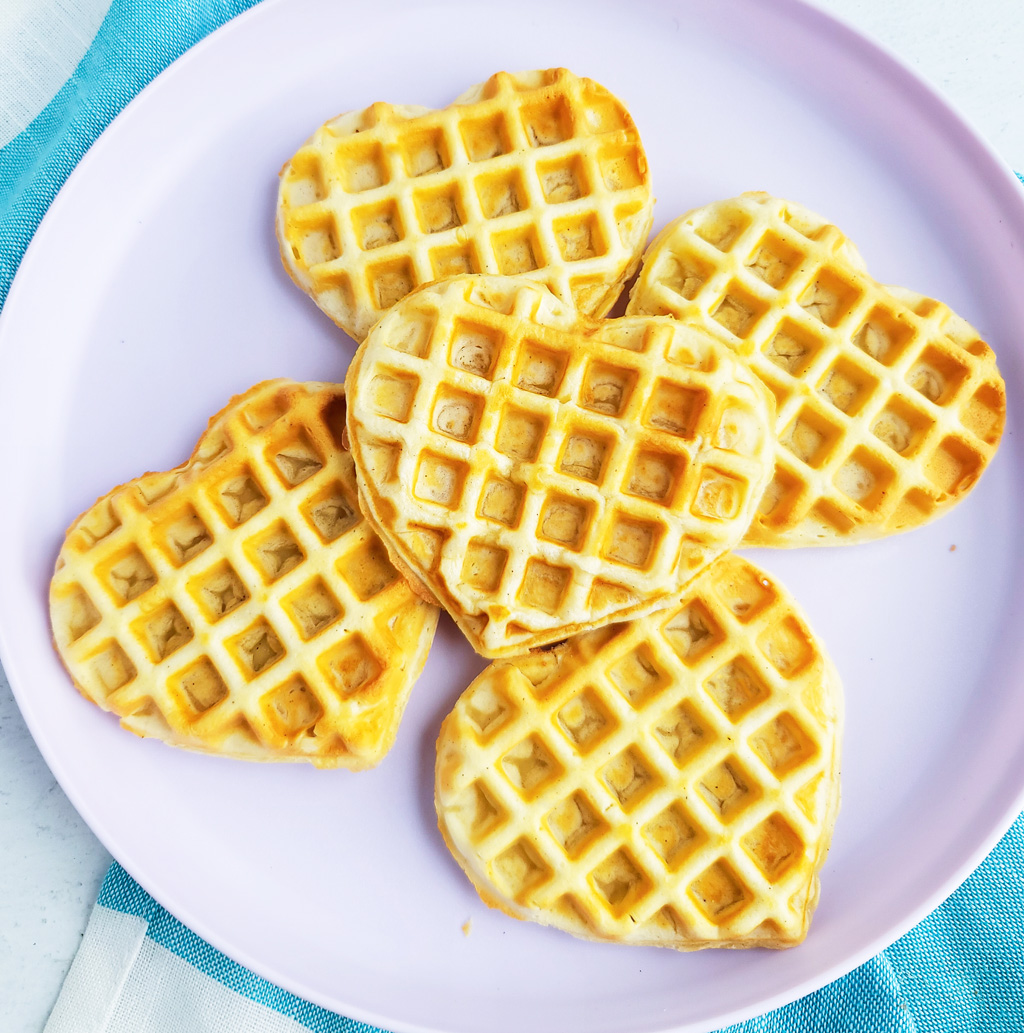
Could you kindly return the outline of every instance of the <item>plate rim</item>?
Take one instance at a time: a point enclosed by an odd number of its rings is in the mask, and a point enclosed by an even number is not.
[[[890,48],[853,26],[842,17],[804,0],[767,0],[773,14],[803,22],[814,34],[829,33],[840,48],[858,59],[873,58],[874,73],[930,117],[940,119],[945,135],[969,146],[978,178],[1000,211],[1015,214],[1018,229],[1024,230],[1024,190],[1011,168],[938,87],[915,70]],[[95,159],[95,153],[117,135],[136,110],[180,76],[187,76],[192,65],[228,37],[251,30],[252,25],[284,7],[288,0],[264,0],[223,23],[163,69],[123,107],[87,149],[48,206],[19,263],[0,316],[0,373],[4,373],[9,353],[7,330],[31,283],[37,259],[66,208],[73,204],[78,182]],[[222,953],[298,997],[333,1012],[337,1005],[326,997],[274,972],[237,945],[227,943],[186,907],[168,906],[125,850],[112,850],[112,835],[103,826],[46,739],[45,729],[27,701],[30,671],[23,671],[4,623],[0,621],[0,658],[17,704],[46,763],[78,813],[107,850],[150,895],[185,924]],[[752,1005],[719,1014],[713,1027],[701,1022],[656,1027],[666,1033],[698,1033],[772,1011],[843,976],[903,936],[959,888],[1007,832],[1024,806],[1024,769],[1012,781],[1019,782],[1008,805],[963,862],[914,909],[839,964]],[[403,1021],[345,1004],[345,1016],[382,1027],[414,1033],[443,1033],[441,1027]],[[686,0],[678,0],[657,6],[683,10]],[[416,0],[390,0],[389,7],[402,8]],[[756,0],[729,0],[746,7]],[[12,562],[0,556],[0,570]],[[485,0],[490,6],[498,6],[497,0]]]

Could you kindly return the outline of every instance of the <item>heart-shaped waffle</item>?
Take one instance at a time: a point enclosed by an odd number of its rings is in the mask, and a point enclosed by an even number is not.
[[[236,398],[210,422],[189,462],[167,473],[149,473],[105,495],[74,522],[60,551],[50,591],[51,624],[60,656],[83,696],[119,716],[125,729],[179,746],[251,760],[307,760],[318,766],[360,769],[377,764],[392,745],[410,689],[425,663],[439,611],[415,596],[388,560],[386,551],[358,510],[353,460],[342,444],[345,398],[341,386],[269,381]]]
[[[744,544],[796,546],[862,541],[917,527],[950,508],[973,487],[997,448],[1005,420],[1005,388],[992,351],[972,327],[943,304],[907,290],[879,284],[869,276],[855,247],[837,228],[801,206],[758,192],[698,208],[670,224],[647,249],[627,314],[668,314],[711,332],[741,355],[776,397],[778,445],[773,476]]]
[[[647,162],[636,128],[625,106],[603,87],[560,68],[519,74],[498,73],[442,110],[379,104],[340,116],[323,125],[282,169],[276,226],[282,259],[294,281],[345,331],[360,342],[383,312],[418,285],[464,273],[523,274],[544,283],[587,315],[604,316],[635,269],[652,221],[653,204]]]
[[[791,597],[776,581],[732,553],[712,565],[673,607],[633,621],[592,631],[546,651],[491,664],[466,690],[441,728],[437,746],[435,803],[443,838],[485,902],[510,914],[591,939],[689,950],[704,947],[788,947],[803,940],[818,896],[818,873],[826,855],[839,802],[838,770],[841,691],[835,670]]]
[[[512,655],[603,623],[656,609],[743,535],[771,473],[771,397],[743,363],[709,335],[669,319],[588,320],[541,286],[519,278],[463,277],[419,289],[385,315],[358,350],[348,373],[348,428],[364,511],[400,568],[447,608],[477,650],[485,656]]]

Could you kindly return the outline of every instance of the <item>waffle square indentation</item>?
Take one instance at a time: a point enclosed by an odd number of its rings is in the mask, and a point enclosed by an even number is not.
[[[805,405],[779,438],[780,442],[799,460],[814,468],[820,468],[827,460],[835,446],[842,436],[842,429]]]
[[[927,399],[937,405],[944,405],[958,394],[963,383],[969,375],[968,367],[956,359],[949,353],[933,346],[927,346],[905,376],[907,383]]]
[[[499,352],[501,339],[497,331],[488,326],[456,320],[452,331],[449,362],[452,367],[474,374],[488,380],[492,379]]]
[[[640,709],[671,683],[671,677],[660,668],[651,648],[648,644],[642,643],[630,651],[609,669],[609,678],[626,701],[635,709]]]
[[[589,213],[584,215],[567,217],[553,221],[552,229],[561,255],[566,262],[585,261],[603,256],[608,253],[609,244],[605,237],[596,213]]]
[[[775,776],[780,779],[813,757],[818,749],[793,715],[784,712],[758,729],[748,738],[751,748]]]
[[[615,723],[604,704],[592,688],[587,687],[578,695],[572,698],[558,710],[556,724],[579,754],[585,755],[614,730]]]
[[[482,396],[442,387],[436,397],[432,414],[433,429],[443,435],[457,441],[473,443],[476,439],[480,420],[484,407],[484,400]]]
[[[498,589],[509,555],[506,549],[480,539],[473,539],[468,543],[462,570],[462,580],[472,587],[480,591],[491,593]]]
[[[519,599],[525,605],[556,616],[559,611],[572,578],[571,568],[552,565],[536,558],[531,558],[528,562],[519,593]]]
[[[196,601],[208,621],[215,623],[244,603],[250,598],[250,593],[230,562],[224,559],[191,579],[187,582],[188,591]]]
[[[598,152],[598,164],[604,184],[608,190],[613,192],[630,190],[643,184],[645,175],[639,164],[639,157],[634,147],[626,144],[609,144],[601,147]]]
[[[245,467],[234,476],[222,482],[215,491],[214,500],[231,526],[238,526],[247,521],[266,506],[268,498],[249,467]]]
[[[193,630],[184,616],[173,602],[168,601],[154,612],[139,618],[132,625],[133,632],[145,649],[154,664],[159,663],[190,642],[194,636]]]
[[[374,375],[369,385],[370,405],[375,412],[390,419],[403,423],[408,422],[420,380],[417,376],[382,366],[379,371]]]
[[[861,291],[852,283],[826,269],[821,269],[817,277],[807,288],[797,301],[810,316],[835,329],[860,299]]]
[[[243,548],[250,561],[261,575],[266,583],[271,583],[282,577],[300,564],[305,558],[305,553],[283,520],[277,520],[261,533],[245,542]]]
[[[405,236],[404,230],[397,205],[394,201],[387,201],[378,204],[356,209],[352,212],[353,227],[357,243],[363,251],[369,251],[398,242]]]
[[[713,741],[714,737],[692,703],[685,700],[663,714],[652,728],[652,734],[668,755],[678,767],[682,767],[695,757]]]
[[[728,823],[754,803],[760,797],[760,790],[733,755],[728,759],[706,771],[697,784],[698,792],[714,813],[718,815],[723,822]]]
[[[651,763],[637,747],[631,746],[616,756],[599,770],[599,776],[617,803],[628,813],[636,809],[646,798],[663,784],[663,780]]]
[[[626,848],[618,848],[590,873],[590,879],[595,891],[602,897],[614,915],[620,917],[625,914],[649,893],[652,885],[650,878]]]
[[[833,479],[835,486],[846,496],[867,510],[873,510],[884,504],[888,492],[895,478],[895,473],[890,464],[872,451],[859,445],[838,469]]]
[[[722,327],[738,338],[747,338],[757,322],[767,310],[767,305],[736,282],[731,282],[717,305],[709,314]]]
[[[266,619],[261,617],[240,634],[228,640],[226,644],[247,680],[251,680],[270,668],[285,656],[286,651],[275,631]]]
[[[491,246],[501,275],[518,275],[531,272],[541,267],[543,252],[533,228],[519,228],[503,233],[495,233],[491,238]]]
[[[510,405],[502,416],[496,437],[495,446],[498,451],[512,459],[524,462],[531,462],[536,459],[547,431],[548,423],[546,417]]]
[[[508,130],[503,115],[499,113],[485,118],[474,120],[467,120],[461,123],[460,129],[467,156],[471,162],[478,162],[509,153],[512,149]]]
[[[916,335],[915,327],[910,321],[884,308],[876,307],[869,313],[867,320],[854,332],[853,342],[860,350],[885,366],[891,366],[896,363]]]
[[[89,665],[93,681],[98,685],[104,698],[129,683],[136,677],[137,671],[134,664],[117,641],[112,639],[104,643],[102,647],[90,658]]]
[[[462,825],[471,842],[478,844],[504,823],[508,816],[507,811],[494,796],[484,780],[477,778],[462,795],[453,809],[453,814]]]
[[[481,493],[477,512],[480,517],[511,527],[518,527],[525,491],[524,486],[494,475],[489,475]]]
[[[576,200],[590,194],[589,184],[582,160],[577,154],[550,162],[538,163],[537,172],[544,197],[548,204],[558,204]]]
[[[575,428],[567,436],[557,463],[557,469],[567,475],[596,484],[602,481],[606,463],[615,440],[610,436],[600,434],[590,429]]]
[[[463,705],[465,715],[482,743],[488,742],[516,715],[517,710],[505,693],[487,681],[477,687]]]
[[[803,852],[803,842],[797,833],[781,814],[775,813],[756,826],[741,841],[745,850],[768,880],[773,883],[783,876],[801,856]]]
[[[343,699],[370,691],[382,671],[381,663],[363,636],[357,632],[348,636],[320,656],[317,662],[326,680]]]
[[[510,785],[525,799],[532,799],[563,773],[563,768],[538,735],[531,735],[508,750],[500,759],[499,765]]]
[[[468,474],[468,466],[459,460],[452,460],[430,452],[423,452],[420,457],[414,480],[413,494],[422,501],[434,503],[449,509],[455,509],[461,500],[465,479]]]
[[[664,379],[657,379],[651,397],[643,416],[643,422],[648,426],[687,439],[692,439],[695,429],[708,401],[707,393],[703,390],[687,388]]]
[[[550,868],[537,851],[525,838],[520,838],[510,847],[497,856],[493,863],[493,870],[496,882],[505,896],[518,901],[524,901],[530,891],[549,879],[552,873]]]
[[[770,691],[751,664],[744,657],[736,657],[715,671],[704,683],[704,689],[719,708],[733,723],[737,722],[756,706],[769,697]]]
[[[361,521],[361,517],[357,509],[347,496],[340,482],[334,482],[305,503],[302,508],[303,514],[325,544],[332,542]]]
[[[674,801],[643,827],[641,833],[669,871],[675,871],[707,839],[707,835],[682,804],[678,801]]]
[[[399,257],[386,262],[375,263],[367,269],[366,275],[373,304],[378,310],[383,311],[391,307],[413,290],[416,285],[416,277],[411,261],[407,258]]]
[[[872,423],[871,432],[895,453],[909,457],[916,453],[921,441],[935,423],[934,418],[896,396],[892,396]]]
[[[573,138],[573,118],[567,99],[559,95],[548,99],[526,104],[521,108],[521,116],[528,140],[533,147],[551,146]]]
[[[711,520],[732,520],[737,516],[745,503],[748,483],[724,471],[705,465],[700,471],[698,483],[690,509],[694,515]]]
[[[985,464],[985,459],[971,444],[957,437],[949,436],[942,440],[925,462],[925,473],[929,480],[941,491],[953,494],[963,491],[976,480]]]
[[[390,561],[387,551],[380,539],[374,536],[339,558],[336,565],[339,572],[351,590],[361,601],[365,601],[379,594],[398,579],[399,575]]]
[[[855,416],[878,389],[878,382],[876,378],[867,373],[856,363],[840,357],[826,373],[819,384],[818,393],[840,411],[850,416]]]
[[[675,454],[652,451],[639,451],[634,458],[627,477],[625,490],[628,494],[653,501],[668,506],[672,505],[677,487],[686,468],[686,457],[681,454]]]
[[[781,322],[779,329],[763,347],[764,356],[779,369],[795,378],[801,378],[817,356],[823,346],[822,339],[787,319]]]
[[[584,408],[613,416],[620,416],[628,404],[636,383],[637,377],[636,371],[613,366],[600,362],[590,362],[586,369],[580,394],[580,403]]]
[[[261,708],[278,734],[290,738],[308,731],[312,735],[314,725],[323,715],[324,711],[321,702],[301,675],[296,675],[260,697]]]
[[[779,289],[783,287],[803,260],[803,253],[772,231],[768,230],[745,263],[747,269],[753,274],[775,289]]]
[[[336,174],[343,190],[349,193],[358,193],[374,189],[388,182],[389,176],[383,155],[383,148],[379,142],[349,138],[340,143],[335,152]]]
[[[123,605],[134,600],[157,584],[157,577],[151,566],[137,546],[132,544],[101,570],[100,575],[119,605]]]
[[[550,810],[544,816],[543,821],[549,832],[566,856],[574,860],[584,853],[590,845],[598,840],[606,833],[608,826],[584,792],[577,791]]]
[[[583,546],[593,516],[593,505],[589,502],[558,494],[550,494],[545,500],[542,507],[537,528],[538,537],[578,552]]]
[[[721,860],[714,863],[692,882],[688,889],[689,894],[703,914],[713,923],[722,924],[731,919],[745,907],[752,898],[751,894],[732,868],[726,861]]]
[[[709,612],[708,608],[699,600],[694,600],[675,614],[662,629],[663,635],[680,659],[687,665],[693,665],[707,652],[725,640],[725,633]]]
[[[213,540],[211,534],[193,506],[189,504],[178,514],[163,524],[155,528],[154,535],[168,558],[176,567],[180,567],[209,547]]]
[[[520,172],[516,169],[509,169],[477,177],[475,186],[483,215],[487,219],[493,219],[514,214],[528,207],[527,193]]]
[[[552,350],[531,342],[526,342],[523,347],[516,363],[513,379],[514,385],[523,390],[549,397],[557,397],[568,363],[569,357],[567,352]]]
[[[451,162],[450,152],[443,130],[439,127],[431,127],[421,131],[400,136],[399,147],[407,175],[414,178],[441,171],[450,166]]]
[[[317,576],[291,593],[282,600],[282,605],[294,624],[300,637],[305,641],[309,641],[334,623],[343,614],[343,608],[323,579]]]
[[[229,696],[229,689],[220,673],[208,657],[202,656],[191,665],[171,676],[169,683],[185,700],[195,715],[201,715]]]

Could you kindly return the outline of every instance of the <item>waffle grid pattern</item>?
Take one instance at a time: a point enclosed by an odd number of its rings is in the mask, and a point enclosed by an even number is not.
[[[539,280],[587,314],[603,316],[635,269],[652,221],[653,204],[645,155],[633,122],[620,102],[599,85],[561,69],[515,76],[500,72],[441,111],[378,103],[325,124],[282,170],[278,210],[278,234],[283,261],[294,279],[335,322],[360,342],[385,310],[420,284],[465,273],[520,274]]]
[[[510,655],[622,615],[652,609],[736,541],[747,526],[771,468],[770,400],[758,383],[725,348],[671,320],[619,320],[587,325],[543,288],[498,278],[466,278],[422,289],[382,320],[359,351],[349,374],[349,430],[364,509],[393,553],[449,610],[483,655]]]
[[[61,551],[51,589],[51,617],[59,652],[81,692],[139,734],[154,735],[182,746],[264,760],[309,760],[319,766],[365,767],[377,762],[390,746],[411,685],[424,663],[438,612],[414,596],[391,565],[384,548],[359,512],[352,457],[338,446],[344,423],[344,397],[341,387],[276,381],[254,387],[213,419],[190,462],[167,474],[149,474],[108,494],[74,523]]]
[[[803,545],[868,539],[917,526],[957,502],[973,485],[996,450],[1005,418],[1005,389],[992,352],[971,327],[941,303],[903,289],[882,286],[868,276],[859,255],[838,229],[802,207],[761,194],[750,194],[695,210],[668,227],[649,248],[627,314],[669,314],[708,329],[743,357],[776,397],[778,445],[775,474],[744,543],[754,545]]]
[[[731,554],[711,566],[676,608],[586,634],[550,652],[493,664],[469,687],[442,728],[438,744],[436,797],[441,828],[455,855],[489,904],[584,937],[692,949],[703,946],[790,946],[804,937],[817,896],[817,873],[826,855],[838,801],[838,732],[841,702],[837,676],[787,593],[751,564]]]

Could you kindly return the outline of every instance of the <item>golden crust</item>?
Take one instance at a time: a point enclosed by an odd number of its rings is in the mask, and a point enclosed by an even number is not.
[[[818,897],[819,879],[838,809],[841,688],[834,667],[791,597],[776,581],[731,553],[711,566],[670,609],[579,636],[549,651],[493,663],[469,686],[441,727],[437,745],[435,804],[444,841],[485,902],[511,916],[550,925],[586,939],[689,950],[707,947],[790,947],[804,940]]]
[[[713,333],[744,359],[775,395],[777,404],[775,473],[743,544],[762,546],[826,545],[870,540],[919,526],[942,514],[969,492],[996,451],[1005,421],[1005,388],[992,351],[968,323],[941,303],[906,289],[881,285],[869,276],[855,247],[836,227],[799,205],[759,192],[699,207],[669,224],[647,249],[626,313],[670,315]]]
[[[281,170],[276,226],[281,258],[292,279],[327,315],[359,342],[385,310],[418,285],[462,273],[521,274],[543,283],[587,315],[604,316],[635,271],[652,222],[654,202],[646,157],[634,121],[620,101],[600,85],[561,68],[515,74],[498,72],[441,110],[376,103],[365,110],[343,114],[323,125]]]
[[[392,744],[410,690],[425,662],[439,611],[416,598],[388,561],[386,552],[358,510],[353,460],[340,444],[345,404],[341,386],[276,381],[256,385],[212,418],[189,460],[168,473],[149,473],[107,493],[72,523],[58,557],[49,595],[54,644],[80,693],[118,716],[127,730],[189,749],[252,760],[307,760],[320,767],[366,768],[379,762]]]

